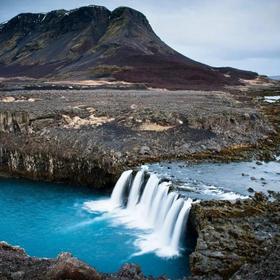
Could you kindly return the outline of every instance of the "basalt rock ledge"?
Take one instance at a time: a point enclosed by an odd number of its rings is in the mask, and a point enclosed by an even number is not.
[[[0,93],[0,172],[19,177],[57,182],[63,182],[86,185],[96,188],[112,187],[121,173],[128,168],[133,168],[145,163],[165,160],[214,158],[227,149],[232,151],[257,145],[261,141],[268,138],[274,131],[261,112],[250,103],[241,103],[228,93],[224,92],[190,91],[150,91],[84,90],[24,90],[20,91],[4,91]]]
[[[280,204],[279,197],[270,201],[263,194],[257,193],[251,199],[239,200],[235,202],[223,201],[204,201],[198,204],[193,205],[190,214],[190,223],[197,233],[198,237],[195,251],[190,255],[190,265],[192,273],[191,280],[200,280],[207,279],[211,280],[228,279],[234,280],[245,279],[251,280],[262,279],[269,279],[274,280],[278,279],[280,271],[280,260],[279,256],[280,240]]]

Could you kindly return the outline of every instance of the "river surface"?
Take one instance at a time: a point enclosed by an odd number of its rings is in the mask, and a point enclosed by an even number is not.
[[[143,234],[143,230],[127,227],[125,223],[116,222],[115,217],[101,212],[91,212],[85,207],[86,203],[98,200],[102,201],[109,199],[109,195],[102,195],[86,188],[57,184],[33,182],[25,180],[0,178],[0,240],[4,240],[13,245],[18,245],[24,248],[28,254],[38,257],[56,257],[59,252],[66,251],[70,252],[75,256],[103,272],[116,272],[123,263],[130,262],[139,264],[145,274],[156,276],[166,274],[173,280],[189,274],[188,261],[188,256],[194,248],[194,239],[190,236],[184,245],[185,250],[180,257],[172,258],[162,258],[152,252],[140,254],[136,242]],[[167,178],[173,181],[182,194],[193,199],[230,199],[245,198],[253,194],[248,189],[265,192],[269,190],[280,191],[280,163],[275,161],[267,163],[248,162],[224,164],[208,164],[190,165],[180,162],[152,164],[143,166],[147,170],[157,173],[159,177]]]
[[[268,191],[280,192],[280,160],[276,161],[264,162],[255,162],[257,161],[247,162],[217,163],[188,164],[183,162],[167,162],[151,164],[142,167],[164,178],[167,178],[175,182],[182,193],[192,198],[201,199],[231,199],[244,198],[252,195],[254,191],[268,193]]]

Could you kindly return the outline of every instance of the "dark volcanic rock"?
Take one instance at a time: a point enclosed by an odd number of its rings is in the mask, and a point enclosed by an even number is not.
[[[72,257],[72,255],[68,253],[63,253],[58,256],[58,257],[54,264],[49,267],[48,270],[49,270],[46,275],[47,279],[74,279],[95,280],[101,280],[101,275],[95,270],[84,263]]]
[[[280,242],[279,238],[274,240],[268,245],[267,252],[264,256],[258,256],[254,262],[255,263],[246,264],[241,267],[231,278],[231,280],[244,280],[242,279],[251,280],[261,280],[265,279],[274,280],[278,280],[280,275],[280,252],[279,254],[280,246]]]
[[[58,79],[86,79],[107,78],[121,80],[136,83],[144,83],[152,87],[176,89],[199,88],[215,88],[227,85],[240,84],[239,78],[253,79],[257,77],[256,73],[229,68],[214,68],[194,61],[178,53],[165,44],[154,32],[145,16],[138,11],[125,7],[120,7],[111,12],[103,6],[88,6],[69,11],[63,10],[52,11],[46,14],[34,14],[28,13],[20,14],[4,24],[0,24],[0,76],[10,77],[21,76],[40,77]]]
[[[191,254],[190,259],[191,270],[193,275],[193,279],[277,279],[275,277],[279,271],[280,263],[276,248],[279,248],[280,234],[280,201],[269,202],[263,195],[258,193],[251,199],[233,203],[226,201],[216,201],[202,202],[193,206],[190,213],[190,222],[198,234],[198,238],[195,252]],[[265,263],[272,262],[265,269]],[[266,270],[271,270],[265,278]],[[271,274],[272,278],[267,277]]]
[[[111,279],[120,280],[129,280],[134,279],[136,280],[153,279],[152,277],[146,278],[141,271],[141,270],[137,265],[127,264],[122,267],[118,273],[110,274],[99,273],[93,268],[75,258],[70,253],[62,253],[55,259],[41,259],[28,256],[23,249],[17,247],[13,247],[4,242],[0,242],[0,279],[3,280],[107,280]]]
[[[41,260],[37,260],[27,256],[23,249],[17,247],[13,247],[1,241],[0,246],[0,280],[9,279],[7,280],[14,279],[24,279],[37,280],[46,279],[46,273],[48,268],[52,263],[52,261],[47,259]]]

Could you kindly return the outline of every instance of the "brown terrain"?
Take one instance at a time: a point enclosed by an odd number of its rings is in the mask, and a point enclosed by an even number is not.
[[[190,255],[190,265],[193,277],[190,279],[249,279],[278,279],[280,268],[279,252],[280,240],[280,219],[279,212],[280,210],[279,197],[271,202],[266,197],[258,193],[249,200],[241,200],[234,203],[227,201],[205,201],[192,206],[190,217],[190,224],[198,235],[195,252]]]

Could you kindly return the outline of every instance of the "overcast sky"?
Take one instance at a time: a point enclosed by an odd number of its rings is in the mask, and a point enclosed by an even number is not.
[[[105,6],[111,10],[119,6],[128,6],[137,9],[146,15],[155,31],[165,42],[178,51],[191,58],[215,66],[229,66],[256,71],[261,74],[274,75],[280,75],[280,0],[105,0],[101,1],[79,0],[0,0],[0,23],[22,12],[46,12],[55,9],[70,9],[93,4]]]

